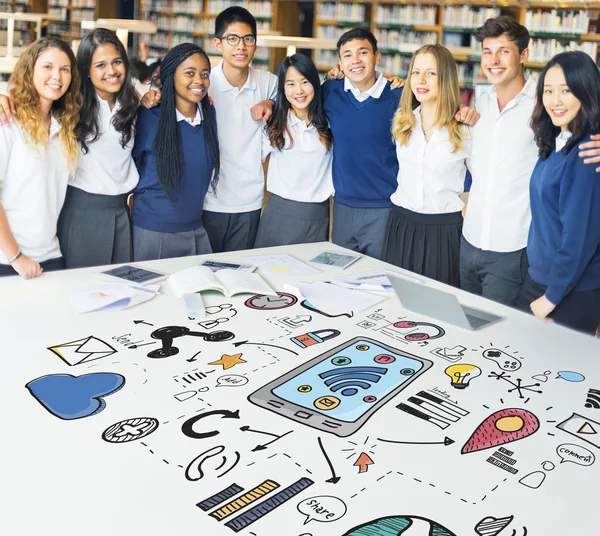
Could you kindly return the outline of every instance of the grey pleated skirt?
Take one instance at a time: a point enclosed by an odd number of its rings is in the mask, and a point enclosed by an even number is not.
[[[327,241],[329,233],[329,200],[318,203],[301,202],[285,199],[273,193],[262,213],[254,246],[256,248]]]
[[[99,194],[92,194],[72,186],[68,186],[65,201],[58,222],[57,232],[62,254],[65,260],[66,268],[76,268],[130,262],[132,254],[131,230],[127,200],[128,194],[112,196]]]
[[[137,262],[142,261],[208,254],[212,253],[212,249],[210,243],[206,230],[202,227],[190,231],[178,232],[159,232],[146,229],[133,225],[133,260]]]
[[[384,242],[383,255],[383,260],[387,262],[421,275],[458,287],[459,278],[460,240],[462,232],[463,217],[460,212],[441,214],[422,214],[413,212],[402,207],[394,206],[391,211]]]

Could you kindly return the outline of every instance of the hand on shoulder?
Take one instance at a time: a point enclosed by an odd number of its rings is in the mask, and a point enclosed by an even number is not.
[[[3,125],[8,125],[15,118],[16,114],[16,110],[12,102],[7,95],[0,95],[0,123]]]

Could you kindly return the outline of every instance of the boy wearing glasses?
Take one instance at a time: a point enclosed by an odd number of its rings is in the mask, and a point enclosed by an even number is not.
[[[222,54],[223,60],[212,70],[209,94],[216,110],[221,163],[219,183],[216,192],[209,190],[205,200],[203,222],[214,252],[230,251],[253,248],[263,200],[264,184],[264,175],[261,158],[261,132],[264,120],[270,115],[277,88],[277,77],[273,74],[250,67],[256,48],[257,25],[254,16],[244,8],[235,6],[224,10],[217,17],[215,23],[215,45]]]

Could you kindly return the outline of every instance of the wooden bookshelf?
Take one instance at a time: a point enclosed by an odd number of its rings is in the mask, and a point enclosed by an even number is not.
[[[116,14],[116,0],[39,0],[39,4],[44,4],[43,10],[54,15],[60,16],[62,20],[58,21],[53,21],[48,24],[48,35],[58,36],[68,40],[80,40],[86,32],[81,30],[81,21],[93,21],[99,18],[114,18]]]

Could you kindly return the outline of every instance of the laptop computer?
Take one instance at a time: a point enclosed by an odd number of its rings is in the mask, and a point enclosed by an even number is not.
[[[481,310],[461,305],[457,298],[454,294],[437,289],[430,286],[405,279],[388,275],[391,284],[402,306],[408,310],[471,331],[480,329],[503,319],[502,317],[485,312]]]

